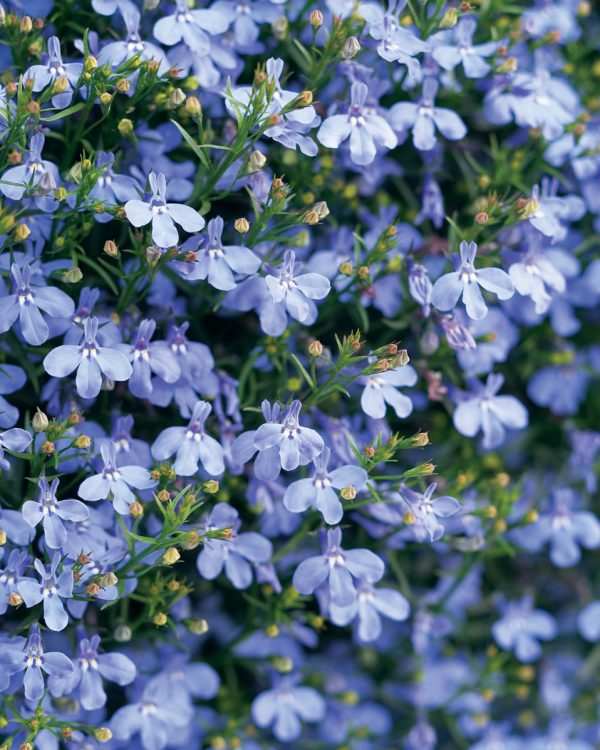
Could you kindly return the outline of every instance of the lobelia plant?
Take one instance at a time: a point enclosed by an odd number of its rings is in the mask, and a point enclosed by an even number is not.
[[[295,0],[2,0],[0,15],[0,750],[176,750],[185,746],[205,750],[591,750],[600,740],[597,673],[600,609],[598,476],[600,469],[600,202],[599,7],[587,0],[299,2]]]

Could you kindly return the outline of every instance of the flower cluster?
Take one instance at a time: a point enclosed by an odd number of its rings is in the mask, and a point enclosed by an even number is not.
[[[3,0],[0,20],[0,750],[161,750],[188,747],[217,750],[390,750],[590,750],[600,744],[596,665],[600,626],[598,479],[600,468],[600,105],[600,12],[587,0],[364,0],[29,0]]]

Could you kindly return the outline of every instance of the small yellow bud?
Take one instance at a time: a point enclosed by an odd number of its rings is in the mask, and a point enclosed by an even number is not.
[[[167,622],[167,615],[163,612],[158,612],[153,618],[153,623],[157,626],[161,627],[165,625]]]
[[[123,78],[123,79],[118,80],[116,84],[116,90],[120,93],[124,93],[128,92],[131,86],[129,80]]]
[[[458,18],[458,12],[456,8],[449,8],[444,14],[440,22],[440,29],[449,29],[453,27],[457,24]]]
[[[13,591],[8,597],[7,601],[10,606],[15,607],[20,606],[23,602],[23,600],[19,593]]]
[[[86,450],[90,448],[92,442],[90,437],[85,434],[81,434],[75,438],[73,443],[75,447],[82,450]]]
[[[162,556],[162,560],[165,565],[172,565],[179,561],[181,557],[180,552],[175,547],[171,547],[164,551]]]
[[[286,38],[288,33],[289,25],[288,19],[284,16],[281,16],[272,23],[271,29],[274,37],[278,40],[282,40]]]
[[[94,729],[94,736],[97,741],[103,743],[109,741],[112,737],[112,731],[107,727],[102,727]]]
[[[424,447],[428,445],[430,441],[429,442],[429,437],[427,432],[418,432],[413,438],[413,443],[415,447]]]
[[[60,201],[64,201],[68,196],[68,192],[64,187],[60,186],[54,190],[54,196],[56,200]]]
[[[47,455],[52,455],[55,451],[55,446],[53,442],[49,441],[44,441],[44,442],[41,447],[42,454],[43,453]]]
[[[143,506],[139,501],[136,500],[131,503],[129,507],[129,511],[130,515],[137,518],[142,516],[144,511]]]
[[[265,634],[270,638],[275,638],[279,636],[280,632],[280,631],[279,627],[275,624],[270,624],[265,630]]]
[[[102,576],[99,580],[99,585],[104,589],[117,585],[118,581],[118,578],[114,572],[108,572]]]
[[[511,73],[516,71],[518,67],[518,63],[515,57],[507,57],[498,67],[498,72],[503,73]]]
[[[201,635],[209,631],[209,627],[208,622],[204,619],[200,618],[186,622],[187,629],[192,633],[196,635]]]
[[[524,516],[524,521],[529,524],[530,523],[534,523],[538,520],[539,514],[537,510],[535,509],[530,509]]]
[[[403,522],[407,525],[411,525],[415,523],[417,519],[416,518],[415,514],[411,511],[406,511],[403,515]]]
[[[488,213],[482,211],[482,212],[477,213],[475,217],[475,222],[479,225],[486,225],[489,221],[489,217]]]
[[[319,340],[315,340],[310,343],[308,347],[308,351],[311,356],[316,358],[322,356],[324,349],[323,345]]]
[[[348,486],[343,487],[340,494],[343,499],[347,501],[353,501],[357,496],[357,491],[355,487],[351,485],[346,485]]]
[[[494,531],[499,534],[503,534],[507,529],[507,522],[503,519],[502,518],[497,520],[494,524]]]
[[[100,592],[101,588],[97,583],[93,582],[86,585],[85,590],[88,595],[93,597],[97,596]]]
[[[265,155],[258,150],[254,150],[250,156],[247,169],[247,174],[253,174],[263,169],[266,164],[267,160]]]
[[[99,98],[100,102],[103,106],[108,106],[112,101],[113,97],[111,93],[107,92],[103,92],[100,96]]]
[[[110,257],[117,258],[120,254],[119,248],[113,240],[106,240],[103,247],[103,252]]]
[[[169,109],[175,109],[183,104],[186,100],[186,96],[184,92],[179,88],[175,88],[169,95],[167,105]]]
[[[323,14],[319,9],[314,9],[309,15],[309,22],[314,29],[318,29],[322,26],[324,18],[323,19]]]
[[[130,136],[134,131],[134,125],[132,121],[127,118],[122,118],[117,125],[117,129],[120,134],[125,137]]]
[[[353,272],[353,266],[349,261],[345,261],[347,262],[342,263],[339,268],[339,272],[343,275],[347,276],[351,276]]]
[[[20,20],[19,28],[22,33],[29,33],[32,31],[33,27],[32,19],[27,15],[22,17],[21,22]]]
[[[31,233],[29,228],[26,224],[22,223],[16,226],[15,231],[15,236],[18,241],[23,241],[29,237]]]
[[[202,487],[204,491],[208,494],[215,494],[220,490],[220,485],[218,481],[214,479],[210,479],[203,483]]]
[[[293,670],[294,666],[293,662],[291,658],[287,657],[276,656],[272,660],[273,667],[280,673],[289,673]]]
[[[185,111],[192,116],[196,117],[201,114],[202,110],[201,104],[199,100],[196,96],[188,96],[186,100],[185,107]]]
[[[248,232],[250,228],[250,224],[246,218],[241,217],[235,220],[234,225],[235,230],[240,234],[244,234]]]
[[[7,540],[7,535],[5,531],[0,529],[0,546],[4,546],[6,544]]]
[[[62,276],[64,281],[72,284],[79,283],[83,277],[83,273],[78,266],[72,266],[72,267],[63,272]]]
[[[298,99],[298,104],[303,107],[311,105],[313,101],[313,92],[309,90],[305,90],[299,94]]]
[[[68,86],[68,80],[66,75],[60,75],[54,82],[52,89],[53,94],[60,94],[65,92]]]

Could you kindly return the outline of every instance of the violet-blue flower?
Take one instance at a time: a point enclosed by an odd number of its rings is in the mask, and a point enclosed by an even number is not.
[[[480,286],[503,300],[510,298],[514,293],[514,285],[507,273],[501,269],[495,268],[475,269],[474,262],[477,251],[477,243],[463,241],[460,245],[460,260],[453,255],[453,262],[456,270],[440,277],[434,284],[432,294],[432,303],[438,310],[447,311],[453,309],[461,296],[468,315],[474,319],[480,319],[485,317],[487,313],[487,307],[480,290]]]
[[[298,685],[299,675],[276,676],[272,689],[262,692],[254,699],[251,709],[253,721],[260,727],[266,727],[271,726],[275,737],[282,742],[291,742],[301,737],[301,720],[314,723],[321,721],[325,717],[326,705],[322,696],[312,688]]]
[[[40,310],[54,318],[69,317],[74,313],[74,303],[69,296],[57,288],[33,284],[31,278],[32,274],[30,266],[26,264],[21,268],[14,262],[11,267],[11,275],[13,282],[13,293],[0,299],[0,333],[4,333],[12,327],[18,319],[23,337],[27,343],[36,346],[45,342],[49,336],[49,328]]]
[[[365,385],[361,397],[361,408],[369,416],[375,419],[384,419],[388,405],[392,407],[399,418],[405,418],[412,412],[413,406],[411,399],[399,391],[398,387],[413,386],[417,381],[417,373],[411,365],[405,365],[388,370],[364,376],[359,379],[359,383]]]
[[[492,625],[492,632],[494,639],[500,648],[514,651],[517,658],[521,661],[527,663],[535,661],[540,657],[542,650],[540,641],[550,640],[557,636],[558,629],[554,617],[540,609],[534,609],[532,599],[526,596],[517,601],[500,602],[502,617]]]
[[[98,318],[86,318],[84,322],[83,341],[81,345],[61,345],[52,350],[44,359],[43,363],[45,371],[54,377],[63,378],[70,374],[77,368],[76,382],[77,392],[83,398],[93,398],[99,394],[102,386],[102,376],[114,381],[123,381],[128,380],[132,373],[132,368],[126,356],[115,348],[100,346],[97,341],[98,327]]]
[[[85,521],[89,516],[88,508],[81,501],[74,499],[57,500],[56,495],[59,484],[59,479],[55,478],[50,485],[44,476],[38,479],[38,501],[27,500],[22,507],[23,518],[34,528],[42,521],[45,542],[50,549],[61,549],[67,541],[67,532],[62,521]]]
[[[287,487],[283,499],[285,507],[292,512],[300,513],[312,506],[321,512],[326,523],[333,525],[338,524],[343,515],[343,507],[335,490],[352,490],[354,494],[360,492],[366,484],[368,477],[367,472],[359,466],[353,465],[343,465],[329,471],[327,467],[330,457],[330,449],[325,447],[320,455],[312,459],[314,467],[313,474],[311,478],[297,480]]]
[[[59,78],[65,80],[66,86],[64,90],[52,96],[52,103],[54,107],[61,108],[68,107],[71,101],[79,80],[83,71],[83,63],[64,63],[62,59],[59,39],[55,36],[51,36],[48,40],[47,46],[48,54],[48,60],[46,64],[33,65],[24,73],[24,80],[33,80],[32,90],[37,93],[51,85],[55,85]]]
[[[190,476],[197,473],[199,462],[210,476],[220,476],[224,470],[224,454],[223,449],[219,442],[205,432],[205,422],[213,407],[207,402],[199,400],[194,408],[188,427],[170,427],[162,431],[152,445],[151,450],[153,457],[158,461],[167,461],[173,454],[177,454],[173,467],[176,473],[181,476]]]
[[[444,526],[440,523],[439,518],[446,518],[457,512],[460,508],[459,502],[453,497],[446,495],[434,498],[434,494],[437,488],[437,483],[431,483],[424,492],[418,492],[404,485],[400,488],[400,493],[414,519],[411,528],[418,541],[424,541],[428,535],[431,543],[438,541],[444,533]]]
[[[58,574],[58,568],[61,561],[61,556],[59,552],[55,552],[48,570],[39,559],[34,559],[34,566],[39,576],[39,581],[29,578],[23,578],[19,583],[17,589],[28,609],[43,601],[43,612],[45,622],[48,628],[54,631],[61,631],[67,626],[69,618],[63,603],[63,599],[71,599],[73,592],[73,570],[63,565],[62,573]]]
[[[437,39],[431,54],[434,60],[445,70],[453,70],[458,66],[462,64],[465,75],[469,78],[483,78],[490,70],[492,66],[483,58],[492,57],[500,45],[500,42],[495,41],[474,45],[473,38],[477,25],[476,18],[470,15],[460,19],[458,23],[451,32],[453,44],[445,43],[445,39],[438,43]]]
[[[148,398],[153,390],[151,377],[153,373],[167,383],[171,384],[176,382],[181,376],[181,371],[178,363],[168,343],[164,341],[151,341],[156,329],[156,322],[151,319],[141,321],[136,335],[132,342],[129,352],[132,368],[132,374],[128,383],[131,393],[138,398]]]
[[[124,207],[127,219],[137,228],[152,223],[152,239],[159,248],[169,248],[176,245],[179,241],[179,234],[175,225],[179,224],[186,232],[198,232],[205,226],[205,221],[196,210],[189,206],[177,203],[168,203],[166,198],[167,186],[165,175],[161,173],[157,174],[150,172],[148,179],[152,193],[148,201],[134,199],[128,200]],[[200,13],[209,11],[193,11]]]

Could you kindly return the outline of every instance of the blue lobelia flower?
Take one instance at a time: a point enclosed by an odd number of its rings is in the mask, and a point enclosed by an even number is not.
[[[102,678],[122,686],[130,684],[136,678],[136,666],[125,654],[100,652],[101,639],[97,634],[90,638],[80,637],[78,645],[77,657],[74,663],[74,668],[71,674],[63,678],[52,677],[49,683],[49,689],[53,696],[58,697],[71,694],[79,686],[79,701],[82,707],[87,711],[98,709],[105,705],[107,697],[102,682]]]
[[[597,642],[600,638],[600,601],[592,601],[581,610],[577,618],[577,626],[579,631],[584,638],[591,642]]]
[[[272,543],[259,533],[251,532],[237,533],[241,525],[237,511],[226,503],[218,503],[200,524],[199,531],[204,532],[218,530],[228,531],[231,538],[223,539],[206,538],[197,560],[197,569],[206,580],[213,580],[219,576],[223,570],[235,588],[240,589],[248,588],[252,582],[252,564],[256,566],[268,562],[272,555]]]
[[[397,138],[387,121],[375,112],[373,107],[366,104],[369,93],[369,89],[365,83],[358,81],[353,81],[351,88],[351,99],[347,114],[335,114],[326,118],[321,125],[317,134],[317,138],[325,147],[336,149],[349,138],[350,157],[354,163],[363,166],[370,164],[374,161],[378,147],[389,149],[394,149],[398,142]]]
[[[12,428],[0,433],[0,469],[7,471],[11,468],[8,461],[4,456],[4,450],[23,453],[32,442],[32,436],[28,431],[18,428]]]
[[[153,391],[151,376],[153,372],[166,383],[171,384],[175,383],[181,376],[181,370],[175,356],[167,342],[163,341],[150,342],[156,328],[155,320],[148,319],[141,321],[135,338],[132,342],[129,354],[132,366],[132,374],[128,383],[131,393],[138,398],[148,398]]]
[[[37,346],[45,342],[49,336],[49,328],[40,310],[55,318],[70,317],[74,312],[74,303],[68,295],[56,288],[36,285],[31,284],[31,267],[26,263],[21,270],[17,264],[13,263],[11,267],[11,274],[13,281],[13,293],[0,299],[0,334],[8,331],[18,319],[23,337],[27,343]]]
[[[420,71],[420,63],[414,58],[419,53],[429,51],[430,45],[416,36],[413,32],[406,28],[400,19],[403,11],[407,4],[407,0],[394,0],[389,4],[387,12],[380,4],[372,2],[360,3],[358,13],[366,20],[366,29],[372,38],[378,41],[377,52],[385,60],[389,62],[397,62],[406,66],[409,80],[413,81],[417,78]]]
[[[86,520],[89,516],[89,509],[80,501],[75,499],[57,500],[56,493],[59,483],[59,479],[55,478],[50,486],[44,476],[38,479],[38,501],[26,500],[22,507],[22,515],[33,528],[42,522],[45,542],[50,549],[61,549],[67,542],[67,532],[62,521],[65,520],[78,522]]]
[[[540,657],[542,649],[539,640],[552,640],[557,634],[557,625],[555,619],[545,611],[533,608],[533,602],[530,597],[526,596],[518,601],[500,602],[501,618],[492,625],[492,632],[494,639],[499,647],[505,650],[513,650],[520,661],[527,663],[535,661]]]
[[[127,61],[135,57],[142,61],[156,60],[159,64],[157,75],[164,76],[170,68],[166,53],[158,45],[142,40],[139,32],[140,18],[139,11],[134,7],[125,9],[122,13],[127,32],[125,39],[121,41],[110,42],[102,47],[97,56],[99,66],[108,65],[112,68],[117,68]],[[137,71],[131,78],[135,81],[137,77]]]
[[[40,577],[40,582],[30,578],[23,578],[17,588],[27,608],[32,607],[43,601],[44,620],[48,628],[55,631],[63,630],[67,626],[69,619],[62,600],[72,598],[73,588],[73,570],[64,568],[62,572],[57,575],[61,556],[59,552],[55,552],[48,571],[39,559],[34,559],[34,566]]]
[[[480,381],[474,378],[469,381],[472,389],[458,404],[454,412],[453,419],[454,425],[460,434],[473,438],[479,431],[483,432],[483,448],[490,451],[500,446],[504,441],[507,429],[522,429],[528,425],[528,413],[524,406],[514,396],[506,395],[497,395],[504,382],[504,377],[499,374],[489,373],[485,386]]]
[[[138,196],[139,192],[136,181],[130,176],[116,173],[113,169],[114,159],[114,154],[101,151],[97,151],[95,157],[95,167],[104,169],[88,193],[88,199],[102,202],[105,206],[114,207]],[[109,222],[114,218],[110,212],[96,213],[94,218],[101,223]]]
[[[375,419],[381,419],[385,417],[387,405],[392,406],[398,418],[405,418],[412,412],[413,404],[410,398],[396,389],[405,386],[413,386],[418,381],[417,373],[411,365],[406,365],[362,377],[357,381],[365,386],[361,396],[361,408],[369,416]]]
[[[528,384],[527,389],[528,396],[536,405],[547,407],[555,414],[562,416],[576,414],[579,409],[581,403],[585,400],[591,377],[589,370],[586,366],[583,357],[577,356],[573,362],[554,366],[542,367],[535,372]]]
[[[297,685],[300,679],[298,675],[291,675],[281,676],[275,675],[272,689],[260,693],[254,700],[251,707],[252,718],[259,727],[271,727],[276,738],[282,742],[290,742],[297,739],[301,735],[302,729],[301,720],[313,723],[319,722],[325,718],[326,704],[322,696],[312,688]]]
[[[404,485],[400,489],[401,496],[408,507],[409,512],[415,517],[411,525],[411,529],[418,541],[423,542],[428,535],[430,542],[436,542],[441,538],[445,529],[438,519],[448,517],[459,511],[460,505],[456,499],[450,496],[441,496],[434,499],[433,496],[437,487],[437,483],[431,483],[423,493],[414,490]]]
[[[78,489],[78,493],[81,498],[89,502],[111,499],[117,512],[124,515],[129,514],[129,507],[136,498],[130,487],[142,490],[151,489],[157,485],[157,480],[153,480],[148,470],[139,466],[116,466],[116,445],[112,442],[104,442],[100,447],[100,451],[104,464],[102,472],[84,480]]]
[[[150,172],[148,179],[152,193],[148,201],[134,199],[127,201],[124,208],[127,219],[137,228],[152,223],[152,240],[159,248],[167,248],[177,245],[179,241],[179,234],[175,225],[179,224],[186,232],[194,232],[199,231],[205,226],[205,221],[196,210],[186,205],[175,203],[167,203],[166,198],[167,184],[165,174]],[[193,11],[197,12],[209,12],[207,11]]]
[[[497,308],[490,308],[485,318],[478,320],[469,320],[464,316],[460,316],[460,311],[455,311],[454,316],[464,318],[465,327],[474,340],[475,346],[461,349],[457,353],[457,358],[463,370],[468,377],[492,371],[496,363],[506,361],[510,351],[517,343],[519,339],[519,330],[510,320],[504,312]]]
[[[567,227],[565,223],[569,221],[576,221],[582,218],[586,211],[585,202],[578,196],[573,194],[562,196],[557,195],[559,183],[556,179],[543,178],[541,184],[541,191],[539,185],[534,185],[527,209],[527,217],[530,224],[544,235],[552,238],[553,243],[564,239],[567,235]]]
[[[205,422],[212,408],[207,401],[198,401],[194,409],[188,427],[170,427],[162,431],[151,447],[152,456],[158,461],[167,461],[174,453],[176,457],[173,467],[176,473],[181,476],[190,476],[198,472],[198,464],[201,463],[206,472],[212,476],[220,476],[224,471],[224,451],[219,442],[207,434],[205,430]]]
[[[283,263],[271,274],[267,275],[265,280],[273,301],[277,305],[285,306],[286,311],[294,318],[300,322],[308,324],[316,318],[316,307],[312,301],[324,299],[330,291],[330,281],[324,276],[318,273],[311,272],[297,275],[294,250],[287,250],[284,255]]]
[[[166,680],[161,683],[152,680],[147,686],[137,702],[125,706],[119,709],[114,713],[110,722],[110,727],[115,738],[120,741],[130,740],[133,736],[139,734],[144,750],[163,750],[172,740],[174,731],[181,730],[187,726],[193,716],[193,709],[191,705],[173,703]]]
[[[24,672],[23,681],[25,697],[29,700],[37,702],[44,696],[44,678],[42,672],[57,678],[65,678],[73,672],[74,668],[70,659],[64,654],[60,652],[44,652],[38,624],[30,626],[29,638],[18,637],[11,641],[0,644],[0,669],[11,676]]]
[[[96,339],[98,331],[98,318],[86,318],[84,322],[83,343],[79,345],[63,345],[55,348],[44,358],[43,365],[47,373],[54,377],[61,378],[65,377],[77,369],[76,384],[78,394],[83,398],[93,398],[99,394],[102,386],[102,376],[114,381],[126,381],[131,377],[132,368],[126,356],[115,348],[99,346]]]
[[[245,464],[257,450],[264,460],[259,464],[258,458],[256,464],[260,465],[258,479],[271,480],[278,478],[280,467],[287,471],[292,471],[300,465],[305,465],[322,452],[324,445],[322,438],[315,430],[300,425],[299,420],[301,405],[300,400],[295,400],[281,413],[278,405],[273,407],[272,414],[268,414],[270,409],[265,410],[265,402],[263,402],[263,413],[268,421],[255,431],[241,434],[234,443],[232,450],[235,460]]]
[[[236,0],[218,0],[211,5],[211,10],[220,14],[227,19],[228,23],[233,27],[233,32],[236,45],[243,49],[253,45],[258,41],[259,33],[259,24],[272,23],[277,20],[280,15],[281,11],[277,4],[263,0],[244,0],[240,3]]]
[[[350,606],[356,599],[357,593],[353,579],[363,580],[369,583],[375,583],[381,579],[384,573],[384,563],[376,554],[367,549],[342,550],[341,545],[342,534],[339,527],[321,533],[322,554],[308,558],[299,564],[293,575],[293,584],[299,593],[306,595],[311,594],[322,584],[327,583],[331,604],[340,607]]]
[[[176,11],[171,15],[164,15],[154,24],[154,35],[157,40],[170,47],[182,41],[198,55],[202,56],[209,53],[211,41],[211,36],[225,32],[229,25],[229,19],[224,15],[214,10],[202,9],[192,10],[186,0],[176,0]]]
[[[580,499],[571,488],[564,487],[553,490],[549,512],[540,513],[537,521],[522,528],[514,529],[513,538],[526,549],[540,550],[546,543],[550,543],[550,558],[554,565],[561,568],[570,567],[577,564],[581,558],[580,546],[586,549],[597,549],[600,545],[600,521],[593,513],[582,509]]]
[[[485,317],[487,313],[487,307],[480,290],[480,286],[492,293],[502,300],[510,298],[514,293],[514,285],[508,274],[501,269],[495,268],[475,269],[474,262],[477,251],[477,243],[463,241],[460,245],[460,260],[453,255],[453,262],[456,270],[440,277],[434,284],[432,294],[432,303],[438,309],[444,311],[453,309],[461,296],[466,308],[467,313],[471,319],[480,319]]]
[[[331,619],[334,624],[341,626],[345,626],[357,618],[358,622],[357,630],[359,639],[364,642],[370,642],[379,638],[382,630],[381,615],[397,622],[406,620],[410,613],[410,605],[406,598],[397,590],[388,588],[376,588],[368,582],[358,580],[356,587],[358,596],[348,607],[341,607],[331,604],[330,609]]]
[[[449,109],[435,106],[435,99],[438,89],[438,82],[430,76],[424,80],[421,99],[417,103],[411,102],[398,102],[391,107],[388,119],[393,129],[405,137],[408,131],[412,129],[412,138],[415,148],[420,151],[429,151],[433,149],[437,142],[435,131],[439,130],[447,140],[459,140],[465,137],[467,129],[459,115]]]
[[[445,35],[441,35],[441,41],[436,43],[431,53],[434,60],[443,68],[450,71],[462,64],[466,78],[481,78],[487,75],[491,69],[490,65],[484,58],[493,56],[501,42],[493,41],[473,46],[473,37],[476,29],[477,23],[474,17],[468,16],[460,19],[452,31],[452,35],[454,44],[447,44]]]
[[[184,275],[187,280],[208,279],[209,284],[220,291],[228,291],[236,287],[234,273],[241,274],[248,276],[254,274],[259,268],[261,261],[250,249],[242,246],[228,245],[223,245],[222,238],[224,223],[222,217],[215,217],[209,221],[207,226],[208,242],[206,247],[198,250],[196,254],[196,259],[191,263],[183,263],[178,266],[184,269]]]
[[[295,481],[287,487],[283,499],[285,507],[293,513],[299,513],[313,507],[321,512],[326,523],[333,525],[338,524],[343,515],[343,507],[335,490],[351,489],[358,493],[365,487],[368,477],[367,472],[359,466],[351,465],[340,466],[330,471],[327,467],[330,456],[330,449],[325,447],[320,455],[312,459],[314,468],[312,477]]]
[[[42,159],[42,152],[45,140],[43,134],[37,133],[31,137],[29,149],[25,155],[22,164],[12,167],[5,172],[0,180],[0,191],[7,197],[13,200],[20,201],[27,193],[27,197],[31,196],[35,204],[43,211],[53,211],[58,204],[53,195],[48,195],[58,184],[60,180],[58,169],[53,163]]]
[[[422,205],[421,209],[415,218],[415,224],[419,225],[428,219],[432,222],[433,226],[439,229],[443,224],[445,217],[445,211],[444,198],[442,192],[438,183],[432,175],[428,173],[424,179],[422,195]]]
[[[158,376],[152,379],[152,391],[148,399],[154,404],[165,408],[173,399],[178,407],[182,417],[190,417],[200,395],[208,397],[216,397],[218,390],[218,379],[214,371],[214,360],[209,348],[204,344],[190,340],[185,336],[189,326],[189,321],[179,326],[170,325],[167,332],[167,344],[174,356],[181,371],[181,377],[174,383],[168,383]]]
[[[29,557],[26,552],[18,549],[12,549],[5,566],[0,572],[0,615],[2,615],[8,610],[8,600],[11,594],[18,593],[18,584],[23,579],[25,570],[28,564]],[[4,518],[2,518],[3,528],[4,530]]]
[[[66,89],[60,93],[55,93],[52,97],[52,106],[59,108],[68,107],[71,101],[79,80],[83,71],[83,63],[64,63],[62,59],[59,39],[55,36],[51,36],[48,40],[47,46],[48,52],[48,60],[46,64],[35,65],[30,67],[24,74],[24,80],[33,79],[32,91],[39,92],[48,86],[54,85],[59,78],[66,79]]]

